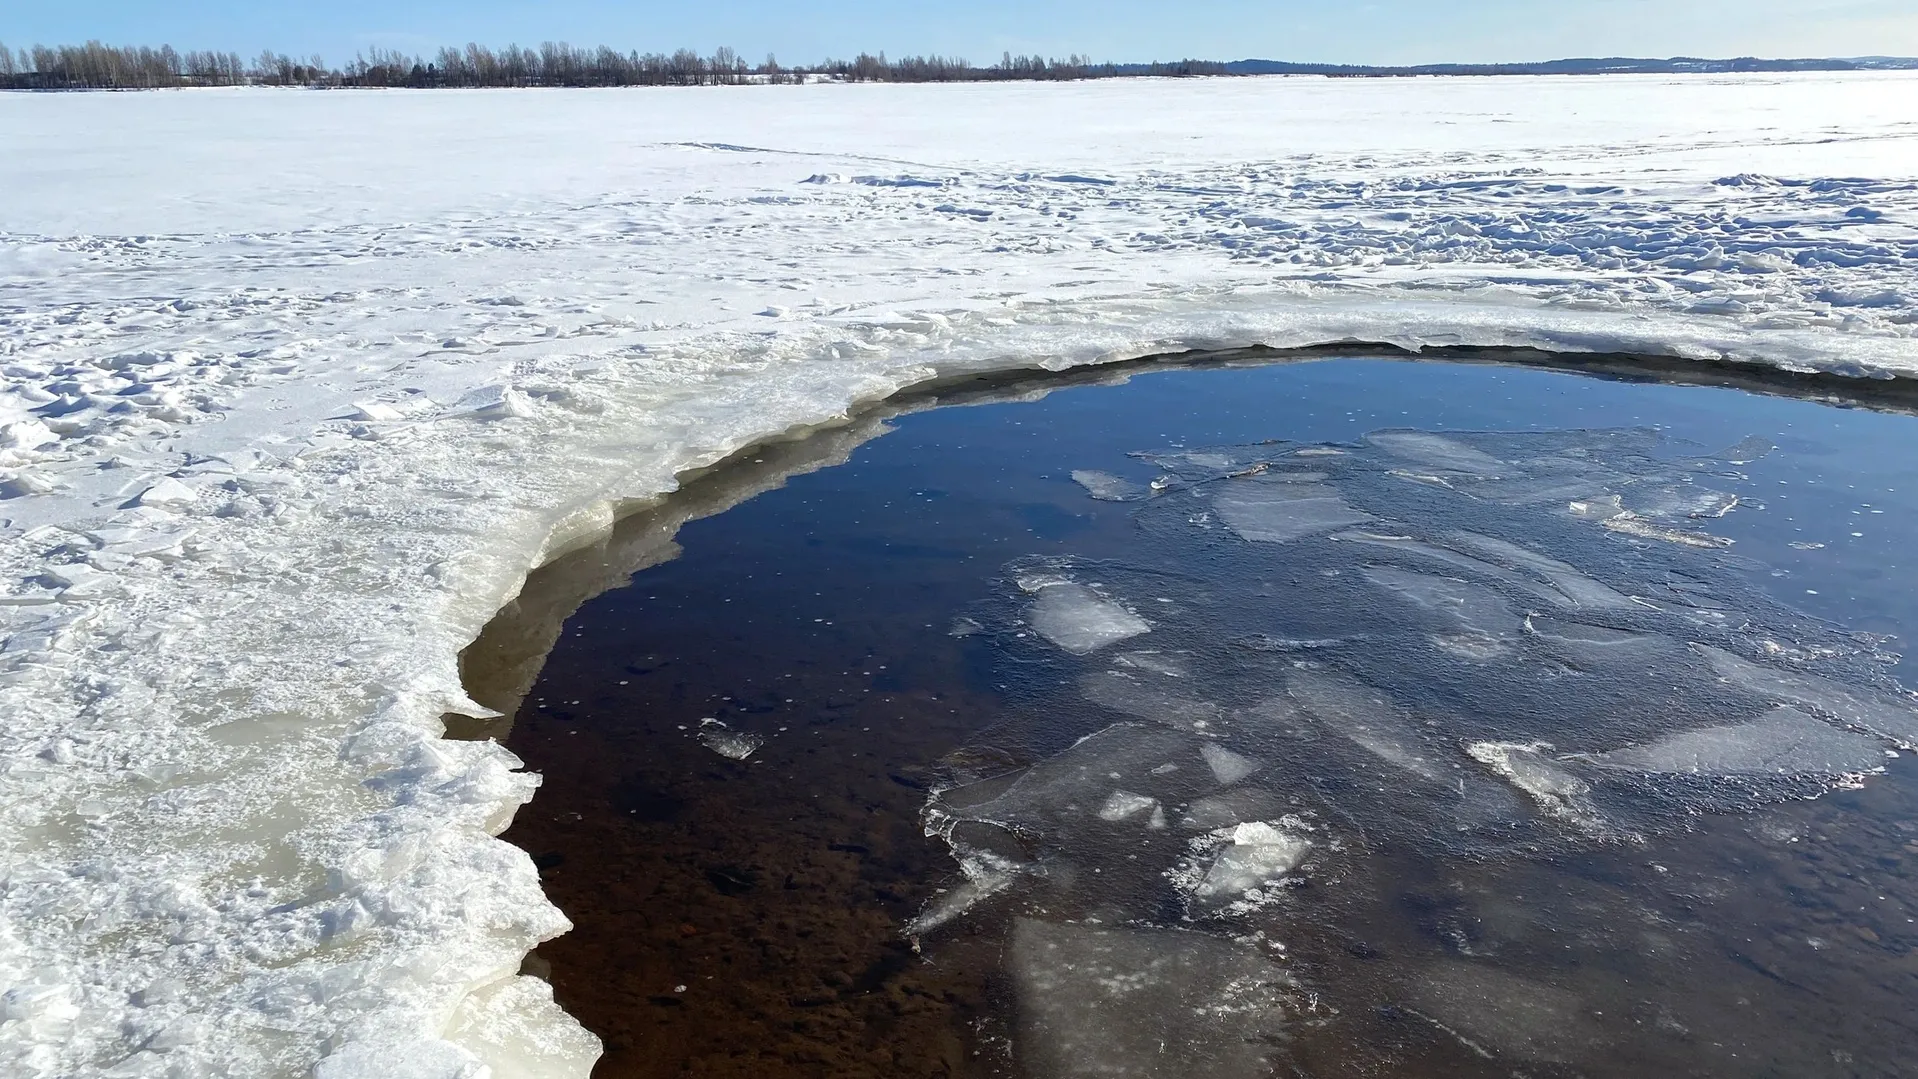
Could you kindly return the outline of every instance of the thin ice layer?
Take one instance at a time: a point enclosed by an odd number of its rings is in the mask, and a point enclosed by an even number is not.
[[[1288,694],[1329,730],[1346,738],[1375,757],[1395,768],[1432,782],[1446,782],[1444,771],[1408,713],[1384,692],[1340,672],[1301,672],[1288,681]]]
[[[1487,964],[1452,960],[1433,965],[1409,985],[1406,997],[1414,1008],[1475,1049],[1502,1061],[1570,1064],[1588,1059],[1605,1048],[1605,1034],[1578,996],[1563,989],[1514,975]]]
[[[1890,739],[1905,748],[1918,747],[1918,705],[1906,698],[1899,698],[1865,689],[1855,689],[1818,676],[1767,668],[1718,648],[1701,645],[1696,649],[1707,658],[1713,670],[1727,683],[1758,696],[1800,705],[1844,724]]]
[[[1298,484],[1261,478],[1230,481],[1214,495],[1214,505],[1221,519],[1237,534],[1248,541],[1284,543],[1373,520],[1372,515],[1352,506],[1332,488],[1316,484]]]
[[[1009,961],[1018,998],[1021,1031],[1015,1050],[1034,1079],[1259,1079],[1270,1074],[1273,1048],[1284,1033],[1290,982],[1284,971],[1249,947],[1198,933],[1175,930],[1094,927],[1021,918],[1014,924]]]
[[[1152,491],[1146,486],[1110,473],[1096,470],[1074,470],[1071,474],[1072,479],[1086,490],[1093,499],[1118,502],[1137,501],[1149,496]]]

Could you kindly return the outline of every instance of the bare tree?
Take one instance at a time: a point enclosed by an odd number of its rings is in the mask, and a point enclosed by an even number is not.
[[[511,45],[497,51],[477,43],[441,49],[428,58],[373,47],[337,69],[329,69],[320,55],[298,58],[266,49],[250,62],[231,52],[199,51],[177,52],[171,47],[114,47],[92,40],[83,45],[11,51],[0,45],[0,87],[40,89],[137,88],[190,85],[333,85],[366,87],[673,86],[736,85],[758,76],[772,83],[801,83],[817,72],[846,81],[931,82],[1014,79],[1074,79],[1108,77],[1123,73],[1113,65],[1096,65],[1076,54],[1063,59],[1005,54],[994,67],[976,68],[960,57],[910,56],[890,61],[885,54],[860,53],[853,61],[828,60],[812,67],[784,68],[772,54],[755,69],[726,46],[705,57],[687,48],[668,53],[575,47],[562,42],[543,42],[537,50]],[[1223,65],[1188,61],[1127,70],[1168,76],[1227,73]]]

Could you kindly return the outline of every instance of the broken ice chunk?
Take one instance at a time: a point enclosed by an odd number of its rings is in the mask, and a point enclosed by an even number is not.
[[[1549,815],[1568,822],[1585,831],[1600,835],[1604,830],[1602,820],[1590,797],[1591,786],[1544,755],[1552,747],[1544,743],[1478,742],[1466,747],[1468,754],[1533,799]]]
[[[1326,649],[1349,643],[1348,638],[1299,638],[1281,637],[1259,633],[1234,638],[1231,643],[1251,651],[1285,653]]]
[[[1552,1063],[1574,1063],[1602,1043],[1602,1031],[1590,1017],[1582,1001],[1568,992],[1475,963],[1448,960],[1430,969],[1410,987],[1410,1002],[1424,1015],[1481,1053]]]
[[[1321,723],[1387,763],[1432,781],[1445,783],[1445,777],[1430,756],[1409,715],[1381,692],[1351,676],[1335,672],[1302,672],[1290,679],[1288,693]]]
[[[1180,729],[1203,733],[1215,732],[1224,712],[1219,704],[1171,691],[1159,677],[1146,682],[1126,672],[1106,671],[1087,675],[1080,685],[1086,699],[1115,711]]]
[[[1070,473],[1072,479],[1087,490],[1091,497],[1098,500],[1119,502],[1140,501],[1150,496],[1152,490],[1142,485],[1107,472],[1092,470],[1075,470]]]
[[[1821,677],[1767,668],[1720,649],[1703,645],[1693,646],[1705,656],[1718,676],[1731,684],[1759,696],[1804,706],[1845,724],[1887,738],[1908,749],[1918,747],[1918,709],[1911,701],[1865,689],[1855,690]]]
[[[748,732],[731,730],[723,721],[711,718],[703,718],[696,736],[701,744],[722,756],[741,762],[763,745],[763,738]]]
[[[1098,813],[1100,819],[1110,822],[1118,822],[1155,808],[1158,804],[1157,799],[1123,790],[1114,790]]]
[[[1251,948],[1220,938],[1183,930],[1098,928],[1021,919],[1014,925],[1009,959],[1019,1004],[1021,1037],[1017,1043],[1027,1074],[1050,1079],[1258,1079],[1271,1075],[1271,1055],[1281,1035],[1290,982],[1284,972]]]
[[[1755,435],[1746,438],[1715,455],[1718,459],[1734,465],[1749,464],[1766,456],[1776,448],[1774,442]]]
[[[1238,824],[1192,840],[1193,859],[1169,875],[1193,901],[1204,905],[1231,904],[1250,899],[1257,903],[1256,893],[1277,884],[1299,867],[1313,846],[1302,820],[1288,816],[1275,822],[1257,821]]]
[[[1483,661],[1506,656],[1511,650],[1508,642],[1517,636],[1523,622],[1502,597],[1491,590],[1459,579],[1418,573],[1389,566],[1369,565],[1361,570],[1367,579],[1452,622],[1460,632],[1441,635],[1434,639],[1443,649],[1466,658]]]
[[[1535,574],[1547,582],[1573,604],[1580,607],[1626,609],[1636,606],[1628,597],[1566,563],[1543,554],[1497,538],[1464,531],[1454,531],[1445,538],[1450,542]]]
[[[136,500],[137,504],[143,506],[165,508],[177,508],[190,505],[198,499],[195,492],[177,479],[164,477],[141,493]]]
[[[1711,549],[1730,547],[1734,541],[1728,538],[1700,532],[1676,529],[1656,523],[1624,507],[1620,496],[1612,494],[1571,501],[1567,506],[1575,517],[1598,521],[1609,530],[1623,534],[1696,548]]]
[[[1644,772],[1714,776],[1753,775],[1847,775],[1882,769],[1885,757],[1882,745],[1874,739],[1834,728],[1790,706],[1781,706],[1755,720],[1739,724],[1685,731],[1648,744],[1581,757],[1596,766]]]
[[[1367,443],[1391,455],[1420,464],[1431,470],[1487,478],[1497,478],[1509,469],[1505,462],[1455,439],[1426,432],[1402,430],[1381,430],[1363,436]]]
[[[1084,655],[1110,644],[1149,632],[1150,625],[1121,605],[1076,582],[1062,581],[1042,586],[1027,618],[1035,631],[1073,655]]]
[[[1662,487],[1633,489],[1630,510],[1642,516],[1667,520],[1723,517],[1741,503],[1737,495],[1687,484],[1676,484]]]
[[[1191,675],[1190,665],[1185,656],[1177,653],[1170,654],[1153,651],[1131,651],[1114,656],[1113,662],[1117,666],[1147,671],[1167,677],[1185,677]]]
[[[1332,488],[1320,484],[1283,482],[1262,478],[1229,481],[1214,497],[1214,505],[1229,528],[1247,541],[1282,543],[1373,520],[1373,516],[1350,505]]]
[[[1221,786],[1230,786],[1256,771],[1262,764],[1258,761],[1234,752],[1215,743],[1207,742],[1200,747],[1201,754]]]

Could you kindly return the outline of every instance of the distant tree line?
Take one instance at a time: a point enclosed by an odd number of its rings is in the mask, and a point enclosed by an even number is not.
[[[727,47],[705,56],[687,48],[668,54],[581,47],[549,42],[535,49],[511,45],[498,51],[478,44],[442,49],[429,57],[374,47],[335,69],[318,57],[293,57],[268,50],[248,61],[231,52],[180,52],[170,47],[109,46],[95,41],[80,45],[12,50],[0,43],[0,89],[63,90],[258,85],[280,86],[433,88],[695,86],[822,81],[915,83],[1020,80],[1074,80],[1134,75],[1186,76],[1232,74],[1225,64],[1191,60],[1168,64],[1132,65],[1098,64],[1078,54],[1062,59],[1005,53],[997,64],[980,68],[959,57],[911,56],[888,60],[884,52],[788,68],[771,55],[751,65]]]

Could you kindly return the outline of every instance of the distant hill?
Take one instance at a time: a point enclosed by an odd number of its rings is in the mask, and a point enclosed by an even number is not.
[[[1873,56],[1846,58],[1767,59],[1748,57],[1725,59],[1678,57],[1662,59],[1617,57],[1601,58],[1572,58],[1529,63],[1493,64],[1435,64],[1408,66],[1383,66],[1300,63],[1259,59],[1246,59],[1222,64],[1223,72],[1236,75],[1297,74],[1362,77],[1437,75],[1659,74],[1881,70],[1918,70],[1918,58]],[[1125,73],[1148,74],[1154,65],[1117,65]]]

